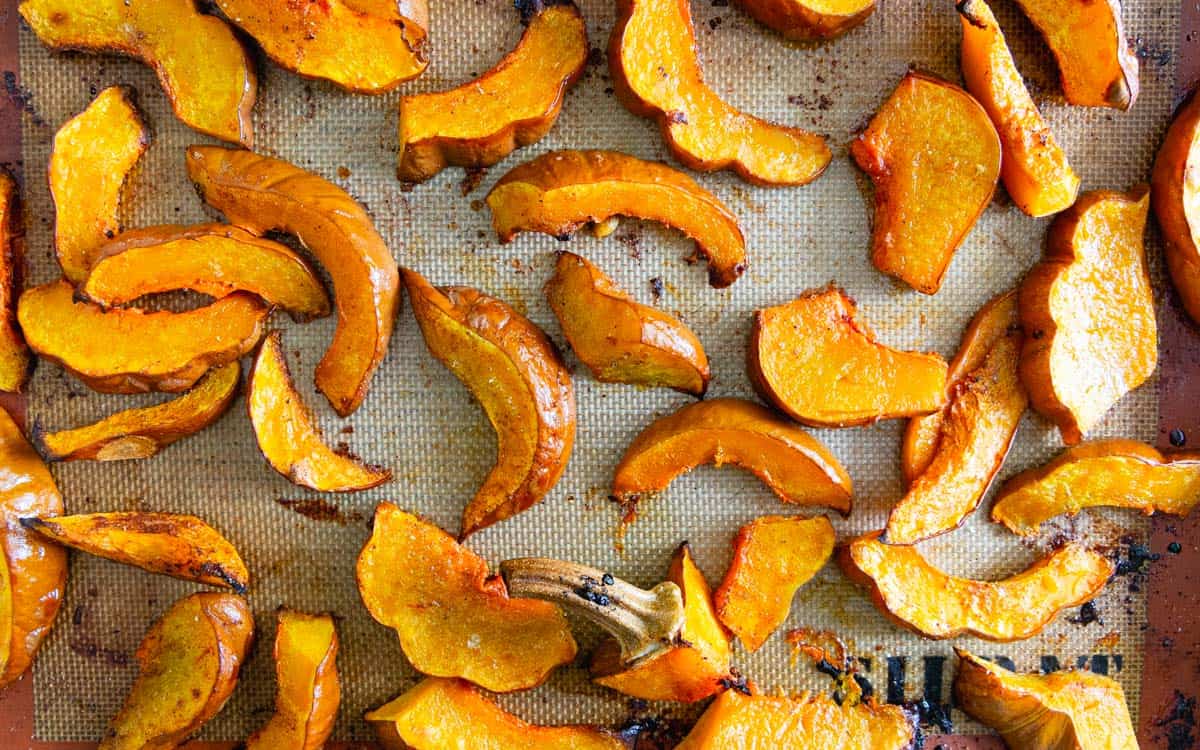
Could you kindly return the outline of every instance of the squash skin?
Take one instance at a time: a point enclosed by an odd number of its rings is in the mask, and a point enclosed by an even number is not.
[[[831,39],[841,35],[864,23],[873,13],[877,5],[876,0],[792,0],[738,0],[737,4],[758,21],[782,35],[785,39],[805,41]]]
[[[15,241],[24,234],[19,197],[16,182],[7,171],[0,169],[0,391],[15,393],[21,391],[29,376],[33,362],[16,319],[16,303],[22,280],[20,252]]]
[[[1159,149],[1153,168],[1151,202],[1165,242],[1165,260],[1171,279],[1185,310],[1193,321],[1200,321],[1200,180],[1196,179],[1200,172],[1200,96],[1193,94],[1178,110]]]

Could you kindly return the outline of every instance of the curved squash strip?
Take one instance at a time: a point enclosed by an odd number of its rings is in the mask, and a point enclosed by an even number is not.
[[[147,632],[137,651],[139,674],[119,713],[113,719],[97,750],[139,750],[143,748],[174,748],[181,744],[220,711],[236,686],[239,672],[253,637],[253,619],[247,603],[239,596],[221,593],[198,593],[177,601]]]
[[[278,612],[274,654],[277,682],[275,713],[268,722],[247,740],[244,750],[321,750],[332,731],[340,701],[341,689],[336,663],[339,643],[332,615],[312,615],[281,608]]]
[[[244,594],[249,581],[249,573],[236,548],[215,529],[199,518],[188,515],[146,512],[114,512],[83,515],[32,517],[20,519],[24,527],[60,545],[159,574],[234,590]]]
[[[878,539],[878,532],[857,538],[838,552],[838,562],[848,577],[869,589],[876,607],[896,623],[929,638],[942,639],[968,634],[989,640],[1004,642],[1026,639],[1040,632],[1062,610],[1094,599],[1114,573],[1115,566],[1106,556],[1075,543],[1066,544],[1017,575],[994,583],[951,576],[931,566],[914,547],[886,544]]]
[[[822,750],[857,748],[875,750],[906,750],[915,746],[918,728],[915,716],[900,706],[877,704],[873,702],[840,705],[822,695],[806,695],[796,698],[745,694],[731,688],[723,692],[706,710],[676,750],[733,750],[737,748],[773,748],[777,750]]]
[[[872,119],[867,129],[851,143],[851,156],[875,184],[875,208],[871,257],[877,269],[902,281],[923,294],[936,294],[955,252],[991,200],[1001,171],[1001,141],[986,111],[967,92],[942,79],[910,71]]]
[[[290,0],[218,0],[218,5],[227,17],[254,38],[272,60],[282,67],[306,77],[328,80],[350,91],[369,94],[384,93],[421,74],[428,65],[425,51],[428,27],[425,0],[412,0],[420,4],[424,21],[399,16],[397,3],[390,3],[390,14],[384,15],[356,10],[353,3],[343,0],[297,3]]]
[[[250,418],[260,450],[272,468],[295,484],[324,492],[348,492],[369,489],[392,479],[390,470],[362,463],[353,456],[336,452],[326,444],[312,414],[296,390],[289,371],[278,331],[274,331],[266,338],[256,358],[247,387],[247,404]]]
[[[16,321],[16,301],[19,291],[17,287],[20,276],[19,270],[20,260],[13,240],[24,233],[20,221],[19,199],[15,180],[4,170],[0,168],[0,391],[19,392],[27,380],[32,364],[32,359]]]
[[[52,516],[63,512],[62,498],[49,471],[6,411],[0,408],[0,517],[4,525],[0,544],[3,554],[3,571],[0,575],[8,583],[0,588],[0,687],[10,684],[28,670],[42,641],[48,634],[60,607],[67,574],[67,552],[56,545],[50,544],[23,527],[20,519],[31,515]]]
[[[220,299],[236,291],[250,292],[302,319],[320,318],[330,313],[330,303],[323,287],[306,261],[288,247],[230,225],[208,224],[184,227],[169,225],[126,231],[103,247],[79,289],[81,295],[105,307],[125,305],[145,295],[185,289]]]
[[[444,532],[387,502],[377,506],[371,535],[357,560],[357,582],[364,604],[378,622],[397,631],[403,651],[415,669],[430,676],[461,677],[495,693],[521,690],[541,684],[552,670],[575,659],[577,649],[568,624],[560,609],[550,603],[529,599],[510,599],[502,577],[489,575],[487,563]]]
[[[58,363],[94,390],[111,393],[136,393],[148,391],[180,392],[189,388],[210,369],[236,360],[254,348],[262,336],[270,308],[252,295],[236,293],[207,306],[185,312],[148,312],[134,308],[105,311],[96,305],[75,301],[75,291],[68,281],[62,280],[26,290],[19,299],[18,318],[30,347],[40,357]]]
[[[1045,465],[1022,472],[1005,483],[992,507],[991,518],[1015,533],[1023,535],[1037,534],[1041,523],[1060,515],[1075,515],[1085,508],[1103,506],[1137,509],[1148,515],[1156,512],[1182,516],[1187,515],[1200,501],[1200,453],[1190,452],[1165,456],[1145,443],[1120,439],[1084,443],[1070,448]]]
[[[756,652],[787,619],[795,593],[825,566],[834,551],[835,532],[831,523],[824,516],[807,519],[797,517],[763,516],[740,528],[734,543],[733,558],[722,582],[713,597],[720,622],[739,638],[747,651]]]
[[[48,169],[49,185],[55,208],[55,251],[64,276],[76,284],[83,279],[103,244],[121,231],[118,213],[125,179],[150,144],[150,134],[131,99],[131,90],[114,85],[100,92],[87,108],[63,125],[55,135]]]
[[[549,339],[538,327],[501,301],[466,287],[435,288],[418,274],[405,268],[402,272],[416,318],[430,352],[469,388],[484,410],[497,434],[497,462],[463,513],[461,537],[516,514],[539,502],[557,481],[566,466],[574,443],[576,411],[573,385],[569,374]]]
[[[316,384],[339,415],[345,417],[357,409],[365,395],[371,378],[386,353],[399,303],[398,273],[393,258],[365,210],[345,191],[322,178],[283,161],[246,151],[193,145],[187,152],[187,171],[207,202],[225,214],[230,222],[260,235],[274,229],[295,235],[330,274],[339,318],[334,338],[316,369]]]
[[[253,145],[251,113],[256,97],[256,79],[252,62],[231,28],[218,17],[199,13],[193,0],[22,0],[18,10],[36,34],[51,49],[122,54],[139,60],[153,68],[178,118],[190,127],[202,133],[249,147]]]
[[[1157,155],[1153,170],[1151,200],[1166,244],[1165,259],[1174,286],[1185,309],[1194,321],[1200,321],[1200,96],[1193,94],[1179,110],[1169,128]]]
[[[456,747],[462,750],[488,750],[494,748],[509,750],[623,750],[628,746],[617,737],[588,726],[544,726],[530,724],[505,711],[468,684],[457,679],[426,678],[394,700],[367,713],[364,718],[373,727],[384,750],[441,750],[448,747]]]
[[[998,340],[1020,329],[1016,290],[1010,290],[989,300],[975,315],[964,332],[956,355],[950,363],[947,378],[947,403],[938,411],[909,420],[901,445],[901,468],[905,482],[909,486],[926,471],[935,456],[946,416],[954,395],[967,381],[969,375],[982,366],[989,353]]]
[[[781,34],[785,38],[795,40],[816,40],[834,38],[865,22],[875,10],[877,0],[738,0],[737,4],[758,21]]]
[[[517,0],[527,27],[517,47],[481,77],[448,91],[402,96],[400,109],[398,178],[411,183],[428,180],[448,166],[485,167],[495,164],[517,148],[539,141],[556,122],[567,89],[579,79],[586,65],[588,46],[585,24],[577,7],[568,0]]]
[[[45,433],[37,422],[32,429],[32,441],[45,459],[49,462],[83,460],[109,461],[147,458],[156,454],[169,444],[200,431],[213,423],[223,415],[235,398],[240,380],[240,366],[236,361],[213,369],[192,389],[180,397],[160,404],[121,411],[92,424],[59,432]]]
[[[1035,105],[1016,66],[1004,36],[985,0],[963,0],[957,5],[962,27],[961,67],[967,89],[987,111],[1000,137],[1002,149],[1001,177],[1008,193],[1023,212],[1034,217],[1047,216],[1063,210],[1075,202],[1081,180],[1071,168],[1064,153]]]
[[[576,356],[589,368],[597,380],[654,387],[668,387],[702,397],[710,379],[708,360],[701,343],[694,333],[677,318],[636,301],[612,282],[599,268],[582,257],[569,253],[561,253],[554,274],[544,287],[548,302]]]
[[[634,501],[645,495],[662,491],[677,477],[703,464],[732,465],[751,471],[785,503],[827,506],[846,516],[851,508],[853,487],[849,475],[828,449],[798,426],[753,402],[732,398],[718,398],[690,404],[669,415],[657,419],[644,429],[627,448],[615,471],[612,490],[615,496],[624,502]]]
[[[500,242],[509,242],[521,231],[536,231],[564,239],[585,223],[597,224],[617,215],[656,221],[679,230],[695,241],[698,254],[708,260],[710,285],[724,288],[738,279],[746,268],[745,242],[734,214],[718,199],[684,174],[658,162],[649,162],[614,151],[567,151],[550,152],[516,167],[503,176],[486,198]]]
[[[926,471],[914,481],[907,493],[892,510],[882,539],[891,544],[912,544],[957,528],[978,505],[1006,458],[1028,401],[1017,374],[1021,336],[1015,332],[998,340],[991,349],[984,363],[966,377],[947,407],[935,453]]]
[[[748,372],[758,394],[794,419],[810,426],[846,427],[887,419],[927,414],[937,411],[946,401],[946,363],[939,355],[895,350],[876,341],[864,322],[857,320],[856,303],[843,290],[832,288],[809,292],[789,303],[756,311],[748,354]]]
[[[746,114],[725,103],[704,83],[697,55],[694,30],[688,0],[618,0],[618,19],[609,40],[608,61],[617,98],[635,115],[656,119],[674,156],[691,169],[712,171],[730,168],[747,181],[762,185],[796,185],[809,183],[822,173],[833,157],[823,138],[801,129],[774,124]]]
[[[1102,191],[1088,193],[1055,219],[1048,232],[1043,260],[1029,271],[1020,287],[1019,310],[1026,335],[1019,372],[1034,408],[1058,426],[1066,445],[1078,443],[1125,394],[1144,383],[1157,367],[1157,331],[1154,302],[1143,241],[1149,202],[1148,189],[1142,186],[1127,194]]]
[[[1116,0],[1017,0],[1018,5],[1041,33],[1057,61],[1065,97],[1069,103],[1083,106],[1110,107],[1126,110],[1132,106],[1139,92],[1138,61],[1128,42],[1123,26],[1121,4]]]
[[[1040,750],[1138,750],[1139,746],[1124,693],[1119,683],[1105,676],[1085,671],[1057,671],[1046,674],[1026,674],[1016,673],[975,656],[964,649],[955,648],[959,663],[954,682],[956,705],[978,721],[996,730],[1010,748],[1036,748]]]

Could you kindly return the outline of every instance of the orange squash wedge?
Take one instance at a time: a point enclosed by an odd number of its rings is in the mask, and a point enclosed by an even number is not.
[[[0,391],[19,392],[27,380],[32,364],[32,359],[16,320],[16,303],[21,279],[20,266],[20,256],[16,243],[17,238],[23,235],[16,181],[5,171],[0,168]]]
[[[1177,112],[1159,149],[1153,169],[1151,200],[1166,245],[1165,252],[1166,265],[1184,308],[1193,320],[1200,321],[1200,96],[1193,94]]]
[[[827,39],[841,35],[865,22],[876,9],[876,0],[738,0],[737,4],[758,21],[788,39],[799,40],[814,40]]]

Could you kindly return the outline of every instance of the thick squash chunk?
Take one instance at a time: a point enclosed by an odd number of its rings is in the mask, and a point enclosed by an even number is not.
[[[325,268],[332,280],[339,321],[334,338],[316,369],[316,385],[340,416],[347,416],[356,410],[365,396],[371,378],[386,353],[399,303],[399,278],[393,258],[365,210],[345,191],[326,180],[283,161],[246,151],[194,145],[187,150],[187,171],[206,201],[226,215],[230,222],[260,235],[272,229],[294,234]]]
[[[232,594],[198,593],[177,601],[148,631],[137,651],[140,672],[120,711],[112,720],[98,750],[143,750],[147,748],[174,748],[181,744],[220,711],[236,686],[239,672],[252,640],[254,628],[251,612],[245,600]]]
[[[779,750],[830,750],[834,749],[907,750],[915,746],[917,727],[915,716],[896,705],[880,705],[873,702],[840,705],[825,696],[806,694],[796,698],[743,694],[735,690],[726,690],[708,708],[676,750],[756,750],[769,747]]]
[[[114,85],[102,91],[83,112],[66,122],[55,134],[48,170],[50,190],[55,206],[55,251],[64,276],[73,282],[82,281],[97,256],[102,245],[122,231],[118,213],[126,178],[149,145],[150,134],[131,99],[131,90]]]
[[[1075,515],[1087,507],[1108,506],[1135,509],[1147,514],[1159,512],[1174,515],[1187,515],[1200,501],[1200,453],[1192,452],[1164,456],[1151,446],[1135,441],[1116,439],[1088,442],[1069,448],[1047,464],[1022,472],[1005,483],[992,507],[991,518],[1018,534],[1029,535],[1037,533],[1042,522],[1063,514]]]
[[[322,317],[330,313],[330,303],[322,285],[304,258],[284,245],[255,235],[232,225],[209,224],[190,226],[159,226],[127,231],[102,247],[79,289],[82,296],[105,307],[125,305],[145,295],[185,289],[220,298],[237,291],[250,292],[302,319]]]
[[[20,265],[15,239],[23,234],[16,181],[5,171],[0,168],[0,391],[19,392],[28,378],[32,363],[28,348],[16,322],[16,301],[19,293]]]
[[[838,561],[849,578],[869,588],[876,606],[893,621],[927,637],[941,639],[967,634],[994,641],[1012,641],[1028,638],[1040,632],[1061,610],[1087,602],[1098,594],[1116,569],[1107,556],[1075,543],[1062,546],[1021,573],[996,583],[953,577],[931,566],[914,547],[884,544],[875,532],[858,538],[839,550]]]
[[[1018,376],[1021,335],[1018,330],[995,341],[980,367],[966,375],[952,396],[941,425],[935,451],[927,468],[912,484],[907,493],[892,510],[884,534],[884,540],[891,544],[911,544],[956,529],[978,505],[1005,460],[1028,401]]]
[[[942,79],[910,71],[872,119],[867,129],[851,143],[851,156],[875,184],[875,214],[873,224],[872,262],[880,271],[901,280],[921,293],[936,294],[954,253],[991,200],[1001,169],[1001,141],[986,111],[965,91]]]
[[[21,523],[22,518],[35,515],[46,517],[63,513],[63,501],[51,474],[8,413],[0,408],[0,519],[3,523],[3,536],[0,540],[3,556],[0,572],[0,687],[10,684],[28,670],[41,643],[48,634],[61,605],[67,574],[67,551],[29,531]]]
[[[796,40],[808,40],[827,39],[840,35],[863,23],[875,10],[877,0],[738,0],[737,4],[761,23],[778,32],[786,38]]]
[[[1193,95],[1178,111],[1159,150],[1154,167],[1152,181],[1152,204],[1166,244],[1165,253],[1167,268],[1184,307],[1193,320],[1200,321],[1200,96]]]
[[[341,689],[336,662],[339,644],[333,617],[327,614],[313,615],[282,608],[277,612],[277,628],[274,646],[277,686],[275,714],[246,741],[245,750],[321,750],[332,731],[340,701]]]
[[[466,287],[435,288],[416,272],[405,269],[403,275],[415,316],[430,352],[470,389],[486,413],[497,435],[497,463],[464,511],[461,537],[521,512],[539,502],[555,484],[565,468],[573,446],[576,416],[574,391],[570,375],[548,338],[537,326],[502,301]]]
[[[844,427],[935,412],[945,404],[947,365],[937,354],[900,351],[878,343],[863,321],[858,320],[855,301],[840,289],[830,288],[806,293],[790,303],[756,311],[748,353],[748,370],[752,383],[762,397],[799,422],[813,426]]]
[[[24,527],[60,545],[159,574],[234,590],[244,594],[250,574],[235,547],[209,524],[194,516],[151,512],[114,512],[82,515],[22,518]]]
[[[426,181],[448,166],[485,167],[496,164],[515,149],[539,141],[555,124],[567,90],[579,79],[586,65],[588,46],[584,21],[576,6],[568,0],[531,0],[517,3],[527,27],[518,46],[481,77],[448,91],[404,96],[400,103],[400,153],[397,177],[406,182]]]
[[[298,3],[290,0],[217,0],[221,11],[257,41],[267,55],[280,66],[306,77],[328,80],[350,91],[369,94],[386,92],[423,72],[428,63],[425,52],[428,24],[425,0],[410,0],[420,8],[420,18],[397,17],[397,2],[390,3],[392,14],[380,15],[357,10],[346,0]]]
[[[391,471],[367,464],[350,455],[336,451],[326,443],[313,416],[294,386],[282,347],[279,331],[274,331],[268,336],[260,349],[251,372],[247,388],[247,407],[260,451],[272,467],[295,484],[324,492],[347,492],[365,490],[391,480]]]
[[[826,517],[806,519],[797,517],[763,516],[742,527],[735,540],[732,562],[714,596],[718,616],[723,625],[738,637],[749,652],[757,651],[774,631],[787,620],[795,592],[821,570],[829,560],[834,550],[835,531]]]
[[[682,593],[684,609],[683,625],[674,643],[632,664],[622,663],[622,651],[616,639],[605,640],[596,650],[591,666],[595,682],[627,695],[648,700],[695,702],[720,692],[731,679],[731,651],[728,638],[715,613],[709,587],[702,574],[692,559],[689,546],[684,542],[673,556],[667,580],[675,583]]]
[[[613,735],[586,726],[543,726],[530,724],[505,711],[468,684],[460,680],[427,678],[396,699],[367,713],[364,718],[375,730],[384,750],[439,750],[450,747],[467,750],[622,750],[627,746]]]
[[[617,98],[634,114],[656,120],[673,155],[688,167],[701,171],[732,169],[745,180],[762,185],[796,185],[811,182],[823,172],[833,156],[822,137],[801,129],[774,124],[746,114],[725,103],[704,82],[699,63],[690,8],[687,0],[618,0],[618,20],[610,36],[608,55],[609,66]]]
[[[357,559],[357,582],[364,604],[378,622],[397,631],[403,651],[416,670],[432,676],[461,677],[494,692],[521,690],[541,684],[553,669],[574,659],[577,647],[563,613],[552,604],[530,599],[510,599],[502,578],[489,575],[486,562],[439,529],[385,502],[377,507],[370,538]]]
[[[614,495],[624,503],[633,503],[652,493],[661,492],[677,477],[703,464],[732,465],[754,472],[784,503],[830,507],[845,515],[850,511],[853,491],[851,479],[839,461],[819,442],[793,423],[754,402],[731,398],[719,398],[688,405],[651,423],[630,444],[615,471],[612,489]]]
[[[136,58],[153,68],[178,118],[190,127],[202,133],[249,147],[253,145],[251,114],[256,95],[256,80],[253,64],[231,28],[219,18],[197,12],[195,0],[22,0],[18,10],[39,38],[52,49],[116,53]]]
[[[1128,42],[1123,26],[1121,4],[1116,0],[1018,0],[1018,5],[1039,30],[1057,61],[1066,100],[1071,104],[1127,110],[1132,106],[1139,92],[1138,61]]]
[[[1055,219],[1048,233],[1044,258],[1028,273],[1020,289],[1020,317],[1026,336],[1019,370],[1034,409],[1057,424],[1065,444],[1077,444],[1124,395],[1149,379],[1157,364],[1157,332],[1154,303],[1143,242],[1149,199],[1147,188],[1140,187],[1125,195],[1105,191],[1088,193]]]
[[[135,393],[149,391],[179,392],[189,388],[210,369],[236,360],[251,350],[261,339],[270,308],[256,297],[243,293],[232,294],[207,306],[185,312],[149,312],[135,308],[105,311],[97,305],[76,301],[74,288],[64,279],[24,291],[18,303],[18,318],[30,348],[39,356],[58,363],[94,390],[113,393]]]
[[[46,461],[100,460],[105,461],[147,458],[156,454],[169,444],[200,431],[220,418],[229,407],[237,393],[240,380],[240,366],[236,361],[213,369],[192,389],[180,397],[157,405],[120,411],[93,424],[48,434],[35,422],[31,438]]]
[[[697,253],[708,260],[710,285],[726,288],[740,277],[746,266],[745,242],[735,216],[720,200],[684,174],[659,162],[649,162],[614,151],[553,151],[516,167],[502,177],[486,198],[500,241],[509,242],[521,231],[537,231],[563,239],[586,223],[598,224],[618,215],[660,222],[685,233],[696,242]]]
[[[954,683],[955,704],[978,721],[996,730],[1010,748],[1027,748],[1041,750],[1137,750],[1139,746],[1123,691],[1119,683],[1107,677],[1089,672],[1069,670],[1040,674],[1016,673],[980,658],[962,649],[956,649],[959,664]]]
[[[961,66],[967,89],[985,108],[998,132],[1002,146],[1001,178],[1012,200],[1028,215],[1038,217],[1054,214],[1067,208],[1075,201],[1080,181],[1033,101],[1016,66],[1002,32],[985,0],[964,0],[957,5],[963,29]]]
[[[698,396],[704,396],[710,376],[708,361],[701,343],[694,333],[677,318],[636,301],[612,282],[598,267],[578,255],[563,252],[558,258],[554,274],[545,287],[546,296],[563,332],[575,353],[599,381],[626,383],[651,387],[669,387]]]

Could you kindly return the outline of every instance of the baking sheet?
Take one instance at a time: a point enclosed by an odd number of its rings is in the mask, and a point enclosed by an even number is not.
[[[911,64],[957,81],[958,21],[950,3],[886,2],[866,26],[828,45],[787,44],[726,5],[692,5],[709,81],[725,98],[757,115],[826,133],[837,156],[825,176],[806,188],[756,189],[729,175],[695,175],[738,213],[748,242],[751,270],[729,290],[710,290],[703,271],[682,261],[692,250],[681,236],[628,220],[606,241],[582,234],[565,247],[589,256],[642,301],[653,302],[650,279],[662,279],[664,292],[657,304],[683,317],[704,341],[714,368],[712,395],[753,397],[742,367],[751,311],[832,280],[848,288],[878,336],[889,344],[953,354],[962,327],[982,302],[1015,283],[1038,255],[1047,220],[1029,220],[1001,192],[957,254],[941,292],[932,299],[906,290],[875,271],[867,260],[871,211],[864,182],[844,149]],[[55,466],[70,512],[140,508],[196,513],[223,530],[244,554],[255,578],[250,597],[260,624],[260,643],[229,706],[204,730],[205,738],[239,740],[266,719],[273,704],[272,612],[278,604],[339,614],[345,696],[335,738],[370,739],[360,715],[415,682],[392,633],[372,621],[357,598],[352,569],[375,502],[390,499],[451,529],[495,457],[491,429],[465,389],[429,356],[406,308],[364,408],[343,423],[307,385],[333,328],[330,320],[302,326],[278,316],[295,371],[330,435],[370,460],[393,467],[395,482],[347,497],[319,496],[294,487],[268,469],[255,448],[241,399],[219,424],[147,461]],[[255,112],[258,149],[290,160],[340,183],[367,205],[397,259],[438,283],[470,284],[509,301],[564,343],[540,292],[558,242],[530,235],[498,246],[481,200],[505,169],[552,148],[615,148],[641,157],[670,160],[655,127],[616,104],[599,50],[550,136],[487,172],[477,190],[464,197],[461,169],[407,191],[393,178],[397,95],[354,97],[260,63],[260,102]],[[672,548],[686,538],[714,586],[723,574],[736,528],[759,514],[793,512],[747,474],[701,468],[652,501],[616,549],[617,508],[607,499],[607,480],[626,443],[650,420],[689,401],[679,394],[595,383],[568,353],[575,370],[579,415],[576,449],[566,474],[543,505],[472,537],[470,545],[491,561],[536,553],[592,563],[643,585],[661,580]],[[43,175],[54,130],[107,84],[133,84],[156,138],[130,183],[123,219],[128,227],[211,219],[183,175],[183,147],[205,140],[176,121],[150,71],[128,60],[49,53],[23,28],[19,51],[29,106],[22,122],[31,278],[39,282],[56,275],[51,244],[53,213]],[[36,667],[36,732],[43,740],[95,740],[136,674],[132,654],[150,621],[193,587],[84,556],[74,556],[65,610]],[[1126,27],[1142,57],[1142,93],[1131,113],[1068,108],[1054,101],[1055,73],[1041,42],[1008,1],[994,8],[1039,103],[1088,189],[1124,189],[1145,178],[1171,109],[1178,6],[1166,1],[1126,7]],[[871,664],[863,672],[882,695],[903,663],[907,700],[938,692],[947,701],[953,666],[950,643],[929,643],[895,628],[831,565],[799,593],[786,626],[836,630]],[[1137,713],[1145,602],[1137,575],[1117,579],[1095,604],[1101,620],[1085,624],[1061,619],[1032,640],[1004,645],[955,640],[982,655],[1009,657],[1019,669],[1037,669],[1046,657],[1110,670]],[[482,72],[516,43],[521,28],[506,2],[448,0],[432,8],[433,65],[402,92],[444,89]],[[901,422],[867,428],[813,431],[845,462],[856,484],[856,512],[836,525],[842,538],[879,527],[901,491],[897,459]],[[534,721],[619,723],[636,713],[624,697],[591,686],[582,669],[563,669],[543,687],[501,701]],[[991,577],[1016,573],[1039,554],[977,515],[962,530],[921,546],[931,559],[958,574]],[[53,366],[42,365],[31,384],[30,416],[56,429],[154,398],[93,395]],[[831,683],[802,660],[793,664],[778,634],[757,655],[736,654],[737,666],[766,690],[828,689]],[[1095,434],[1155,439],[1156,381],[1125,398]],[[1001,479],[1054,455],[1058,435],[1038,418],[1027,417]],[[1117,547],[1125,534],[1144,534],[1145,523],[1128,515],[1101,512],[1057,529]],[[592,45],[602,51],[614,16],[610,3],[583,2]],[[321,503],[337,508],[334,520],[314,520],[296,511]],[[1147,245],[1160,290],[1159,242],[1151,229]],[[651,713],[685,717],[695,710],[652,706]],[[956,732],[979,729],[955,711]],[[595,643],[594,632],[580,630],[581,646]]]

